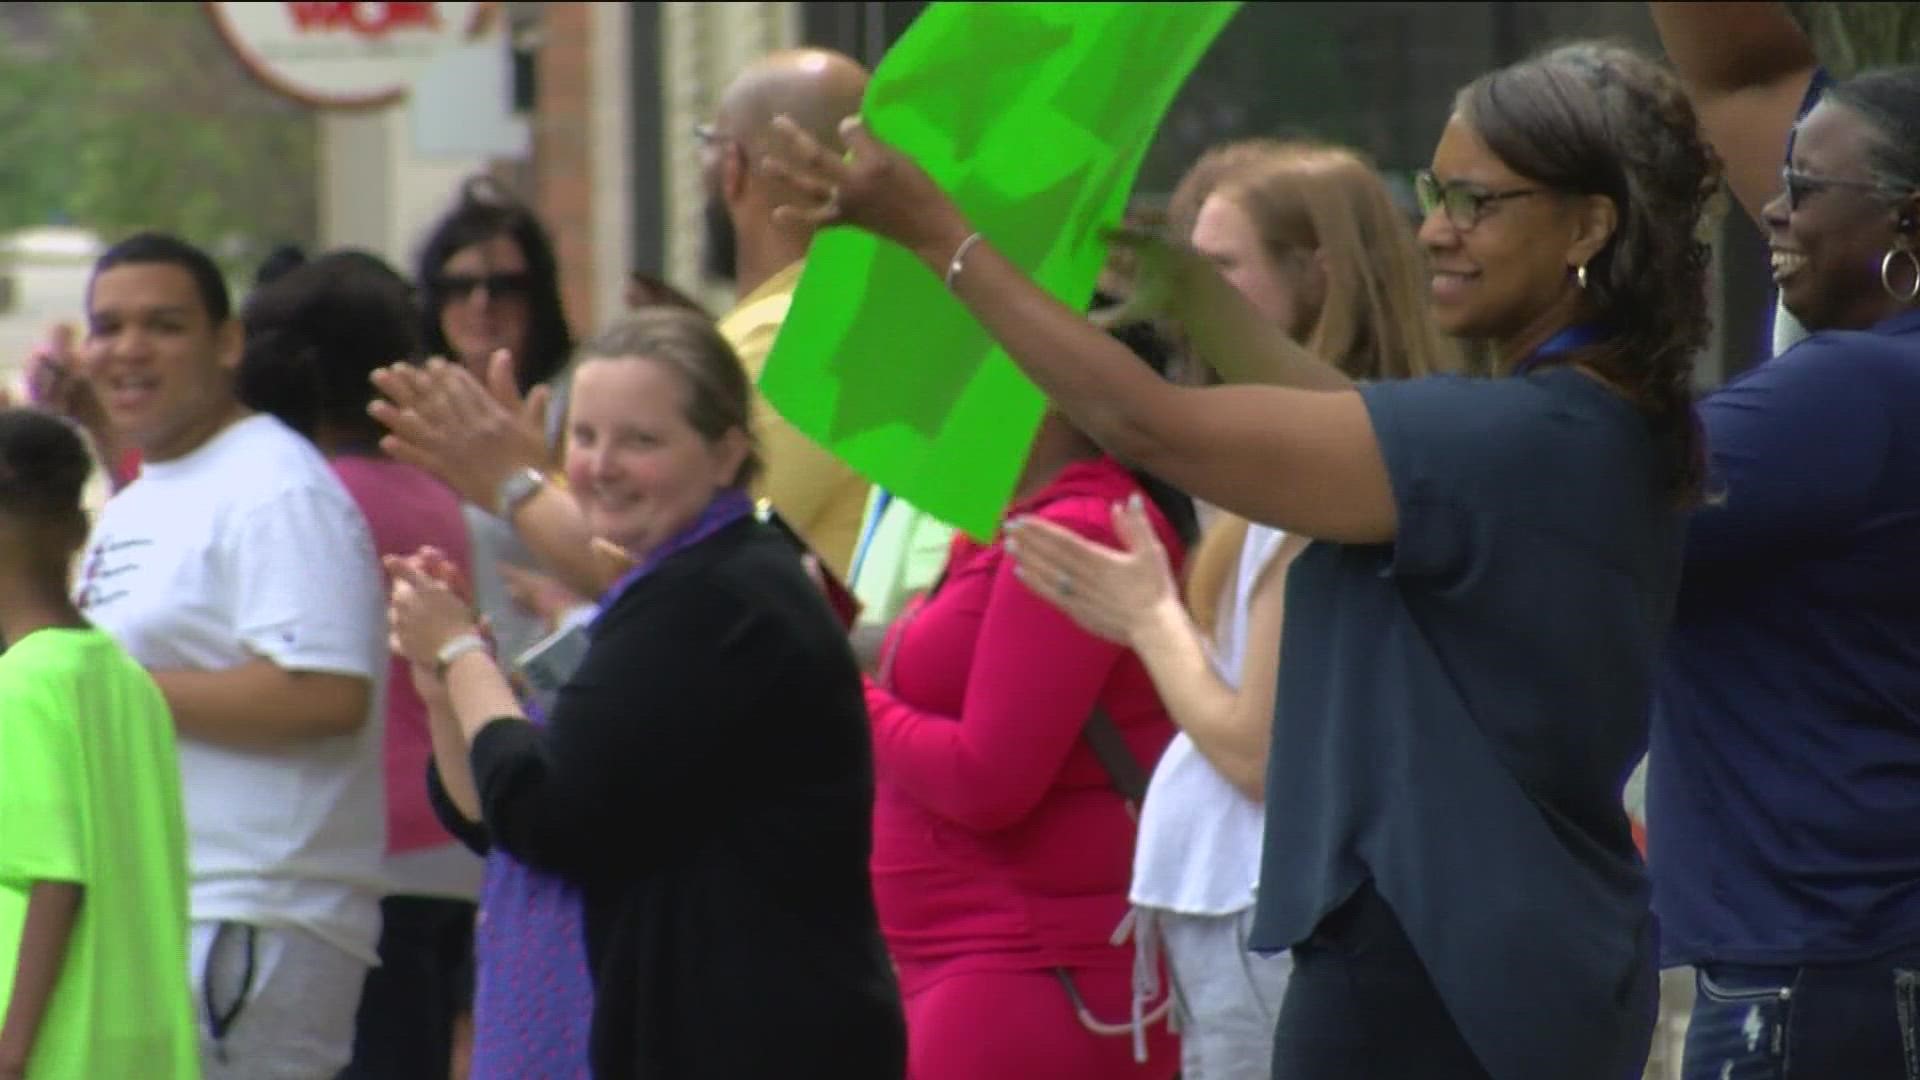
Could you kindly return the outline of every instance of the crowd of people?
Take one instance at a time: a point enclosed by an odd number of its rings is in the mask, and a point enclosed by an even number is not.
[[[1323,142],[1253,138],[1211,148],[1187,170],[1160,229],[1113,231],[1116,258],[1086,307],[1048,295],[917,165],[860,124],[867,73],[824,49],[776,51],[743,71],[699,130],[709,267],[740,299],[718,318],[655,276],[634,274],[627,312],[575,340],[547,230],[492,181],[466,184],[406,275],[365,252],[275,253],[237,306],[219,265],[185,240],[147,232],[118,241],[93,266],[82,334],[49,340],[0,435],[0,1080],[799,1079],[846,1080],[1517,1080],[1639,1077],[1653,1039],[1662,966],[1696,969],[1684,1076],[1871,1079],[1920,1076],[1920,580],[1920,245],[1920,67],[1829,79],[1784,4],[1653,4],[1668,65],[1615,44],[1568,43],[1463,86],[1405,213],[1363,154]],[[754,391],[820,228],[861,228],[917,255],[1049,399],[1000,530],[978,540],[876,487],[782,418]],[[1709,336],[1707,223],[1722,182],[1767,234],[1779,296],[1775,354],[1696,402],[1692,361]],[[1645,853],[1621,793],[1642,758],[1650,766]],[[90,523],[82,494],[97,465],[114,490]]]

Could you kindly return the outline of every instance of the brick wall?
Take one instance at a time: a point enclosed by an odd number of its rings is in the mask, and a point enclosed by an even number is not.
[[[587,337],[606,313],[594,311],[593,204],[593,171],[589,145],[591,90],[591,5],[583,2],[556,2],[542,5],[542,38],[538,53],[533,124],[534,202],[555,243],[564,302],[575,336]]]

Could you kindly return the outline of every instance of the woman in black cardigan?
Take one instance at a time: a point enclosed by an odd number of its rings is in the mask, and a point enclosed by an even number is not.
[[[530,476],[527,491],[502,503],[521,531],[544,531],[555,523],[618,543],[635,562],[602,599],[582,661],[560,689],[548,727],[528,723],[437,552],[391,562],[393,635],[433,712],[438,795],[518,861],[578,884],[595,991],[590,1057],[599,1080],[742,1080],[759,1077],[897,1080],[905,1070],[899,997],[878,931],[867,870],[873,778],[860,681],[843,632],[787,542],[752,518],[744,489],[753,472],[746,375],[712,325],[693,314],[656,308],[625,320],[582,351],[568,423],[567,494]],[[434,407],[426,400],[407,410],[413,438],[430,442]]]

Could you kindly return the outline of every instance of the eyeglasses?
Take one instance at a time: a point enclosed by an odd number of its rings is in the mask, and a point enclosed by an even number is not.
[[[1789,211],[1796,211],[1808,196],[1833,188],[1862,190],[1879,192],[1886,190],[1883,186],[1875,182],[1822,177],[1796,171],[1789,166],[1782,169],[1781,174]]]
[[[1464,182],[1441,182],[1432,171],[1422,169],[1414,176],[1416,200],[1423,215],[1430,215],[1437,209],[1444,209],[1448,221],[1457,230],[1466,231],[1478,224],[1493,203],[1524,196],[1543,193],[1543,189],[1527,188],[1498,192],[1490,192]]]
[[[489,297],[498,298],[523,296],[530,292],[533,284],[532,275],[525,271],[482,275],[467,275],[451,274],[438,276],[433,283],[435,293],[444,300],[449,302],[466,300],[477,290],[484,288]]]

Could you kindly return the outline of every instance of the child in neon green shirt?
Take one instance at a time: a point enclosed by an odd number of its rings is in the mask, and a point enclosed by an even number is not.
[[[64,421],[28,410],[0,409],[0,631],[7,648],[0,656],[0,1080],[197,1080],[200,1074],[187,957],[186,841],[173,727],[165,702],[149,676],[106,635],[89,627],[68,599],[67,567],[87,535],[80,491],[92,467],[85,446]]]

